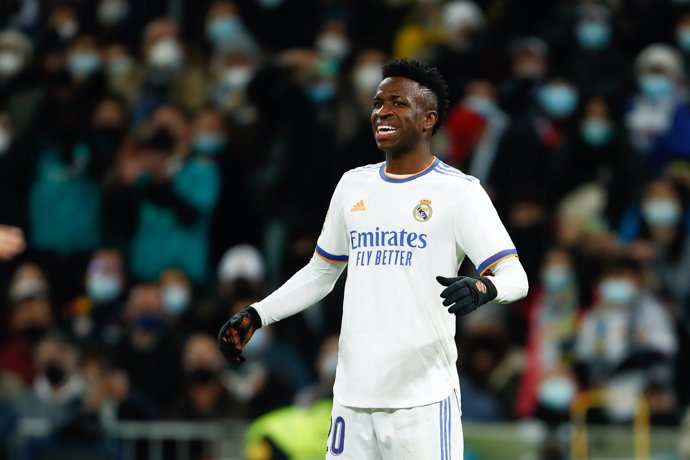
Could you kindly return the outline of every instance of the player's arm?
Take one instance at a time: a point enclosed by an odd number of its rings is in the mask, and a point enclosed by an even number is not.
[[[341,181],[333,194],[326,220],[313,257],[307,265],[300,270],[272,294],[229,319],[222,327],[218,336],[219,347],[229,361],[238,364],[243,362],[242,351],[257,329],[298,313],[324,298],[333,288],[337,280],[344,270],[348,259],[349,243],[340,204]]]
[[[222,326],[218,338],[220,348],[228,361],[239,364],[244,361],[241,352],[257,329],[298,313],[324,298],[333,288],[337,280],[345,268],[345,264],[328,262],[315,254],[307,265],[300,270],[278,289],[261,301],[251,305],[243,311],[233,316]]]
[[[460,247],[476,265],[480,276],[476,278],[470,277],[437,277],[437,281],[446,288],[441,293],[444,306],[449,307],[449,312],[458,315],[466,315],[488,302],[507,303],[526,297],[528,290],[528,282],[526,274],[517,256],[517,252],[491,201],[477,181],[469,186],[463,198],[463,207],[459,211],[456,226],[456,237]]]

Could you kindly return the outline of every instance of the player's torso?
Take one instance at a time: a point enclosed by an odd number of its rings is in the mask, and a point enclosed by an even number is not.
[[[407,182],[386,182],[375,174],[368,174],[352,178],[344,189],[341,203],[349,244],[349,256],[348,273],[374,274],[378,272],[393,273],[421,272],[433,264],[440,269],[456,264],[459,257],[455,237],[456,201],[458,197],[454,189],[441,181],[434,181],[433,177],[423,176]]]

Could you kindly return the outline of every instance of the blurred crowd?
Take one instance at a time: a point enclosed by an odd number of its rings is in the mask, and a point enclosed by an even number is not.
[[[690,399],[690,114],[688,79],[690,68],[690,3],[686,0],[361,0],[153,1],[104,0],[13,0],[0,3],[0,222],[23,229],[27,244],[24,253],[0,266],[3,320],[0,335],[0,435],[8,435],[23,416],[47,419],[56,439],[98,440],[104,420],[252,420],[279,407],[310,404],[329,397],[336,359],[343,282],[320,304],[278,325],[260,329],[245,350],[247,364],[229,368],[217,350],[214,336],[226,318],[279,285],[310,259],[332,191],[344,170],[384,159],[372,139],[369,117],[382,63],[392,58],[415,58],[438,66],[450,86],[451,110],[432,147],[438,157],[483,181],[512,237],[530,279],[530,296],[518,304],[486,308],[457,323],[464,419],[468,422],[538,418],[554,426],[566,420],[574,395],[588,389],[612,390],[621,397],[589,416],[600,423],[629,423],[637,397],[646,398],[654,424],[678,426]],[[468,261],[461,272],[474,272]]]

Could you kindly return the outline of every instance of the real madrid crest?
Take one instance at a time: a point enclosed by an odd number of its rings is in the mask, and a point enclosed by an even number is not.
[[[433,211],[431,205],[431,201],[428,199],[422,199],[418,205],[413,208],[413,216],[417,221],[421,222],[425,222],[431,219]]]

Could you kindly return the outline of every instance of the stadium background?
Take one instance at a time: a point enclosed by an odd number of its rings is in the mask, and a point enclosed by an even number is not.
[[[488,0],[443,2],[438,0],[87,1],[7,0],[0,3],[0,223],[23,228],[28,250],[0,266],[2,317],[0,336],[0,433],[6,458],[174,458],[241,458],[246,428],[250,426],[246,451],[253,458],[307,458],[324,451],[343,285],[318,305],[274,327],[262,329],[246,351],[247,365],[230,369],[215,349],[215,333],[230,314],[271,291],[310,259],[331,192],[344,170],[383,159],[370,136],[369,113],[382,62],[394,57],[417,58],[438,66],[450,86],[451,110],[433,145],[437,157],[483,180],[515,242],[531,282],[530,297],[511,306],[485,308],[457,323],[467,458],[569,458],[571,438],[570,409],[576,394],[595,389],[613,390],[624,399],[588,413],[591,450],[604,458],[633,458],[632,421],[647,419],[633,407],[648,408],[654,458],[690,458],[690,356],[690,212],[690,114],[687,79],[690,62],[690,2],[681,0],[531,1]]]

